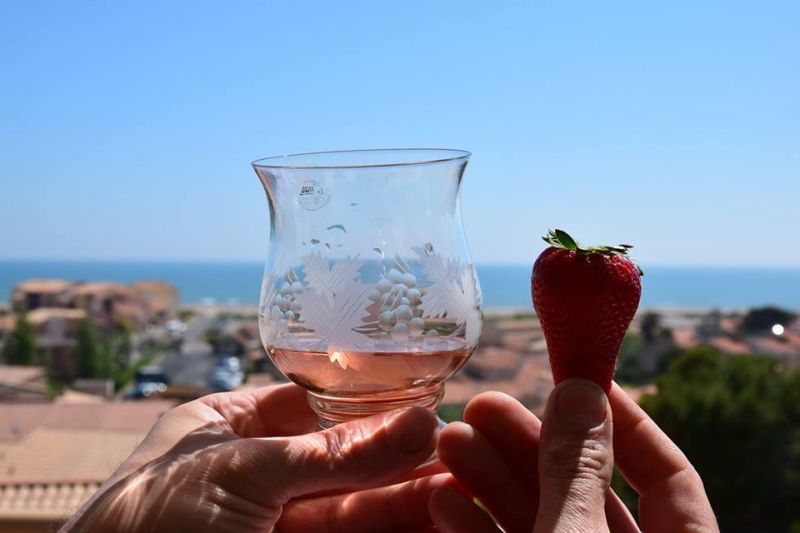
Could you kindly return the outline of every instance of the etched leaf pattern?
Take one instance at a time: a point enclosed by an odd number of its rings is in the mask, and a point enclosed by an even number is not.
[[[442,255],[435,252],[429,253],[422,248],[416,247],[413,249],[419,257],[423,270],[430,285],[426,287],[422,299],[422,307],[428,316],[434,317],[447,315],[449,318],[456,319],[453,302],[453,291],[452,287],[454,280],[459,279],[461,267],[459,263],[453,259],[445,260]]]
[[[482,310],[482,297],[478,288],[475,272],[473,268],[466,268],[463,273],[462,284],[464,292],[464,296],[461,300],[464,306],[463,313],[465,320],[465,340],[471,346],[477,345],[481,332],[483,319]]]
[[[360,276],[359,269],[366,263],[356,257],[349,257],[331,263],[319,252],[315,252],[302,258],[305,280],[308,287],[324,295],[332,302],[334,295],[344,284],[353,283]]]
[[[364,362],[356,353],[373,351],[376,343],[371,334],[380,333],[376,322],[372,330],[365,331],[365,321],[382,308],[374,296],[380,294],[375,284],[366,284],[360,281],[360,270],[367,262],[351,256],[331,262],[322,253],[316,252],[301,258],[303,273],[302,289],[289,296],[299,305],[296,318],[306,331],[312,331],[318,340],[310,349],[327,352],[330,360],[344,369],[360,370]],[[417,293],[421,309],[427,317],[447,318],[459,326],[448,337],[463,336],[471,347],[477,343],[482,325],[481,298],[473,268],[458,261],[421,248],[414,248],[427,281]],[[280,337],[286,327],[288,312],[284,314],[277,305],[270,310],[275,315],[270,322],[275,331],[269,331],[270,336]],[[393,266],[402,274],[411,274],[411,267],[398,258]],[[277,294],[276,287],[271,285],[267,288],[269,301]],[[292,283],[299,281],[297,275],[293,272],[285,278]],[[400,342],[392,333],[393,340]],[[285,301],[279,305],[289,305]]]
[[[413,248],[419,257],[422,267],[427,279],[431,284],[425,288],[422,298],[422,307],[427,315],[433,317],[447,317],[461,326],[457,332],[463,330],[466,342],[472,346],[477,345],[482,326],[481,298],[473,268],[468,267],[453,259],[446,260],[439,254],[435,252],[429,253],[421,248]]]
[[[321,339],[316,348],[327,351],[332,362],[339,364],[343,368],[351,368],[358,370],[362,361],[350,352],[357,351],[367,351],[371,349],[371,339],[353,330],[362,324],[362,317],[369,302],[368,295],[370,287],[358,281],[359,270],[364,263],[356,258],[347,257],[330,265],[321,254],[316,253],[302,258],[306,284],[305,289],[296,297],[303,309],[303,325],[312,331]]]

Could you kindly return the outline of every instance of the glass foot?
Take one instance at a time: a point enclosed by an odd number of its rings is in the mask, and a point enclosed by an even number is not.
[[[416,406],[424,407],[435,414],[438,406],[444,394],[444,385],[440,383],[430,386],[378,394],[346,396],[330,396],[312,392],[308,392],[308,403],[318,415],[320,428],[326,429],[343,422],[394,410]],[[444,426],[444,422],[437,417],[440,428]]]

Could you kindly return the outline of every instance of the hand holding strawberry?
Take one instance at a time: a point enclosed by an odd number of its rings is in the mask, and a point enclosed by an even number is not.
[[[567,233],[558,229],[548,233],[544,240],[551,245],[539,255],[533,267],[531,286],[533,303],[546,339],[555,384],[565,379],[578,377],[593,381],[609,392],[620,345],[638,306],[641,294],[640,269],[627,255],[630,245],[582,247]]]

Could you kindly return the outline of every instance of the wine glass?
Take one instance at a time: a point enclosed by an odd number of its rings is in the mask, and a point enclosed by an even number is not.
[[[321,428],[391,409],[419,405],[435,411],[444,394],[444,382],[466,362],[479,340],[483,319],[481,291],[462,227],[459,198],[460,185],[470,152],[444,149],[381,149],[307,153],[265,158],[252,163],[268,196],[271,232],[259,304],[259,331],[268,356],[285,376],[308,391],[309,403],[318,415]]]

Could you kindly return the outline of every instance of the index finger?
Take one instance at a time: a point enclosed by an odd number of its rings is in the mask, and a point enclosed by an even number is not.
[[[701,478],[686,457],[658,426],[615,382],[608,396],[614,417],[614,433],[613,437],[614,455],[617,466],[630,485],[640,494],[639,505],[639,515],[642,527],[646,531],[718,531],[716,520],[704,490]]]
[[[297,435],[318,431],[317,416],[308,404],[306,391],[293,383],[282,384],[246,390],[208,395],[197,400],[217,411],[227,421],[238,436],[247,438],[258,437],[289,436]]]

